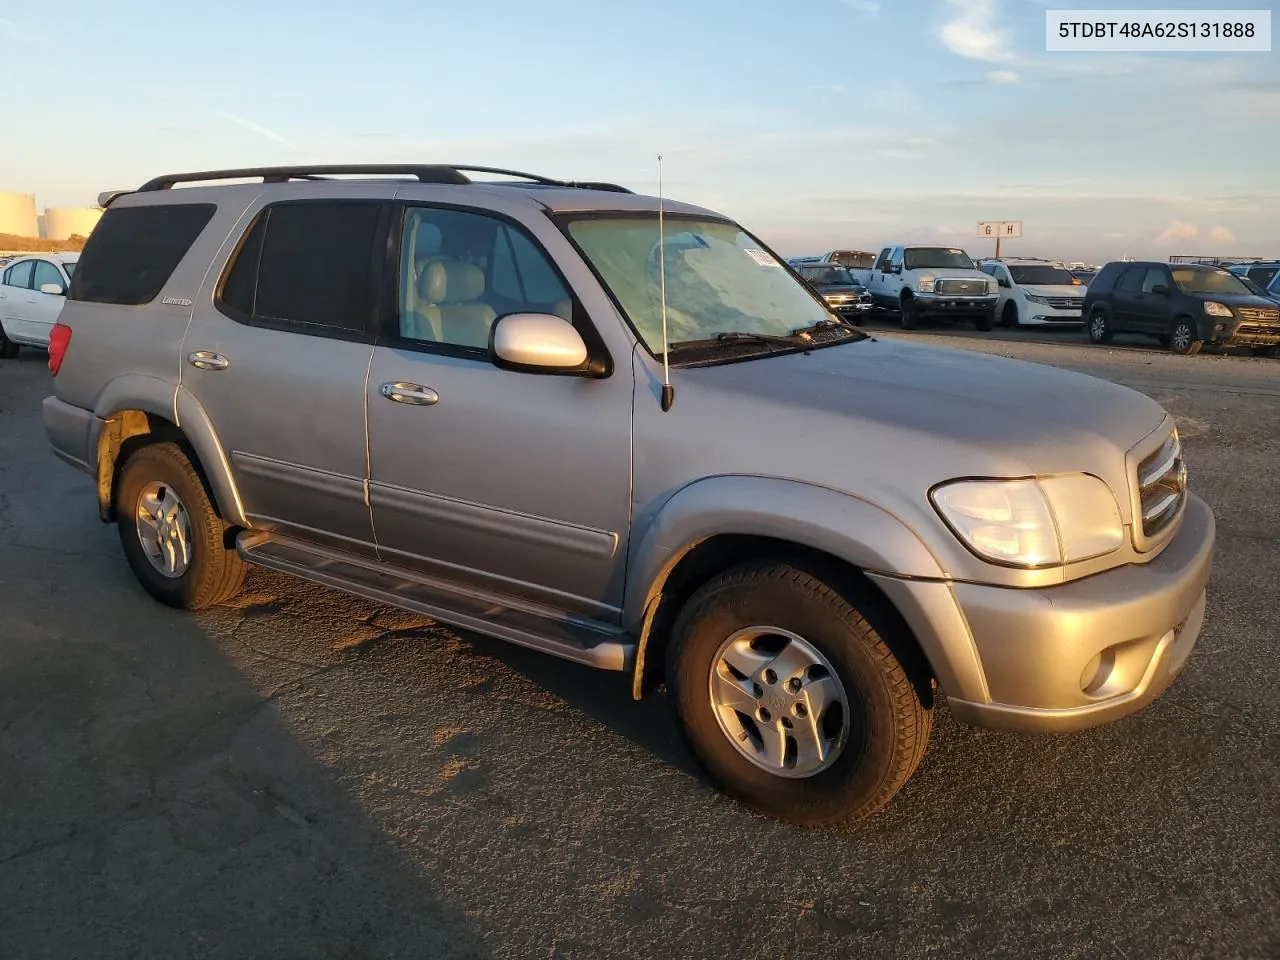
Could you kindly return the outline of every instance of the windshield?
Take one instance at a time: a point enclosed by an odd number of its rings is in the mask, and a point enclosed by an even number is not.
[[[836,251],[829,256],[831,262],[849,267],[864,269],[872,267],[876,259],[876,254],[868,252],[854,251]]]
[[[830,266],[801,266],[798,271],[803,278],[813,283],[824,284],[852,284],[856,282],[846,267],[832,265]]]
[[[961,249],[949,248],[915,247],[905,249],[904,258],[905,268],[909,270],[927,268],[937,269],[941,268],[974,269],[974,265],[967,253]]]
[[[1173,268],[1172,273],[1174,283],[1182,293],[1195,294],[1250,295],[1250,290],[1235,275],[1226,270],[1217,269],[1209,270],[1182,268]]]
[[[672,343],[710,339],[722,333],[733,332],[786,336],[798,329],[831,322],[833,317],[816,298],[741,228],[731,223],[667,217],[665,228],[665,258],[668,341]],[[655,354],[663,350],[658,218],[654,214],[639,217],[578,219],[568,222],[569,234],[609,288],[641,340]]]
[[[1009,269],[1016,284],[1023,285],[1073,285],[1077,283],[1075,276],[1068,270],[1050,265],[1010,265]]]

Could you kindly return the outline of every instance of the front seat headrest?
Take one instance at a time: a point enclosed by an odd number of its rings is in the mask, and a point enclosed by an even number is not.
[[[484,273],[477,265],[457,261],[433,261],[425,265],[419,278],[418,293],[423,302],[437,304],[461,303],[477,299],[483,294],[485,287]]]

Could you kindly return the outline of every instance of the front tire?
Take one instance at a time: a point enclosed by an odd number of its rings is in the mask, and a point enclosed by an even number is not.
[[[1199,339],[1193,322],[1186,318],[1179,318],[1174,321],[1171,327],[1169,336],[1170,342],[1169,349],[1176,354],[1187,356],[1194,355],[1200,351],[1203,342]]]
[[[1011,300],[1006,303],[1002,313],[1002,326],[1011,330],[1020,328],[1022,324],[1019,318],[1019,313],[1017,304]]]
[[[1104,309],[1095,309],[1090,315],[1087,326],[1087,330],[1090,341],[1095,344],[1102,345],[1111,343],[1114,333],[1109,316]]]
[[[229,528],[217,514],[196,469],[178,445],[172,443],[146,445],[127,458],[117,483],[116,506],[118,531],[126,558],[143,588],[161,603],[180,609],[198,610],[226,601],[239,591],[245,577],[245,565],[234,548],[226,546]]]
[[[907,330],[912,330],[917,329],[919,322],[919,318],[917,306],[913,297],[905,297],[900,302],[900,320],[902,329]]]
[[[885,805],[908,780],[925,752],[931,726],[932,691],[911,640],[870,596],[853,589],[839,589],[815,570],[775,559],[746,563],[714,578],[695,593],[678,615],[667,653],[666,673],[669,699],[692,754],[726,793],[771,816],[809,826],[863,821]]]
[[[976,330],[980,332],[989,332],[993,327],[994,318],[992,314],[983,314],[973,318],[973,324]]]

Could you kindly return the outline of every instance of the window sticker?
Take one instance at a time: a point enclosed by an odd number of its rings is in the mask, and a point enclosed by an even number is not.
[[[754,260],[759,265],[763,267],[779,267],[778,262],[770,255],[764,251],[758,249],[748,248],[743,251]]]

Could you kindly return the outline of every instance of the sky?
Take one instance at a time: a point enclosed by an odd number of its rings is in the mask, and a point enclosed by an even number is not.
[[[1280,53],[1188,54],[1046,53],[1044,10],[1114,6],[1067,0],[609,0],[472,0],[465,4],[427,0],[175,3],[63,0],[53,7],[0,0],[0,190],[35,194],[39,207],[90,206],[101,190],[134,186],[162,172],[305,162],[455,162],[510,167],[556,177],[616,181],[647,194],[657,190],[657,155],[662,154],[666,194],[734,217],[787,257],[837,248],[875,249],[898,242],[959,244],[975,256],[992,254],[992,242],[975,238],[978,220],[1022,220],[1024,237],[1005,244],[1004,254],[1091,261],[1176,254],[1280,256]],[[1277,8],[1275,0],[1129,3],[1128,8]]]

